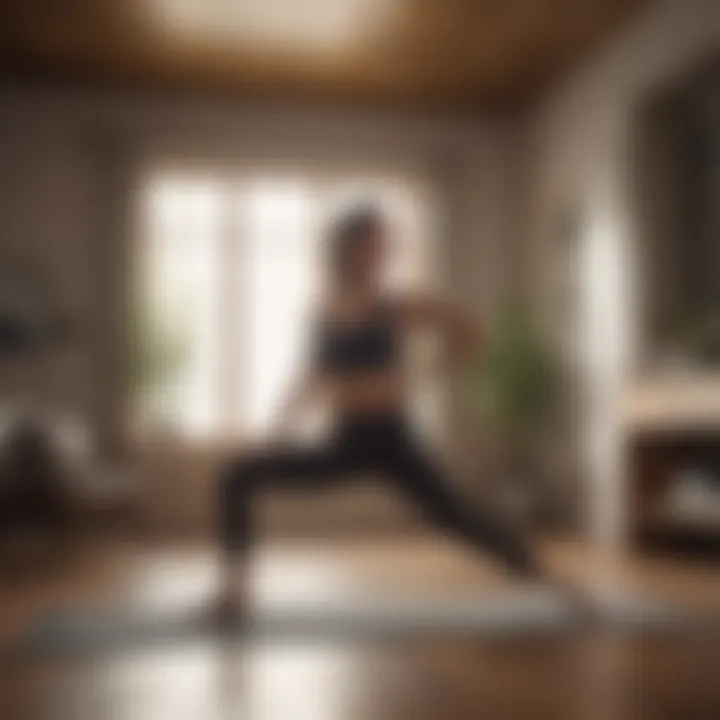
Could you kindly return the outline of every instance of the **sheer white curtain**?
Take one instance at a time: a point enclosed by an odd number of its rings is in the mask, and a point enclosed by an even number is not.
[[[138,337],[135,428],[141,433],[164,429],[195,440],[260,434],[267,427],[298,365],[305,345],[308,316],[322,283],[322,254],[323,232],[331,216],[350,203],[366,199],[381,203],[392,219],[395,233],[387,283],[394,285],[434,284],[437,264],[433,259],[434,210],[428,186],[417,177],[390,173],[278,173],[242,171],[221,174],[176,168],[148,173],[142,189],[142,219],[137,256],[137,307],[134,322]],[[438,415],[437,391],[427,387],[422,404],[428,413]]]

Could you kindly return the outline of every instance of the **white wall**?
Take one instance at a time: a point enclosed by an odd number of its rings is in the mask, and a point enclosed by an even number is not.
[[[272,108],[219,100],[28,89],[0,87],[0,257],[9,251],[40,259],[58,283],[60,302],[81,324],[80,336],[64,351],[45,358],[47,373],[35,373],[31,367],[2,365],[0,388],[4,398],[34,395],[77,412],[105,433],[117,430],[116,393],[111,386],[113,349],[107,339],[107,327],[121,288],[130,235],[127,212],[136,166],[147,159],[181,156],[209,162],[268,161],[307,163],[344,162],[417,168],[438,184],[447,213],[444,236],[440,240],[451,291],[474,306],[480,316],[491,313],[503,290],[507,273],[505,250],[514,243],[510,132],[495,121],[462,117],[432,117],[413,114]],[[176,476],[169,492],[179,496]],[[42,386],[41,377],[52,379]]]
[[[662,0],[651,4],[620,35],[549,92],[527,121],[532,154],[529,158],[526,275],[539,299],[550,297],[549,270],[555,256],[553,232],[557,218],[568,206],[579,208],[584,220],[579,267],[583,329],[581,340],[586,396],[584,439],[589,480],[587,508],[587,534],[601,547],[619,548],[624,538],[624,472],[617,400],[622,386],[632,372],[640,338],[638,319],[643,267],[638,262],[637,231],[632,189],[634,113],[642,101],[720,47],[720,4],[715,0]]]

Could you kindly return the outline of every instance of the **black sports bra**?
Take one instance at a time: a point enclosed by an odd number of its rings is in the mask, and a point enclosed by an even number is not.
[[[340,374],[388,369],[396,365],[400,358],[401,348],[401,336],[392,312],[386,305],[379,305],[369,317],[358,323],[346,323],[325,319],[320,322],[316,342],[316,366],[320,372],[332,374]]]

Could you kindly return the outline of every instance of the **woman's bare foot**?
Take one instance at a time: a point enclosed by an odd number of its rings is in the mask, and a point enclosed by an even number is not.
[[[213,608],[213,612],[216,619],[222,622],[234,623],[242,620],[246,617],[247,609],[244,599],[238,597],[232,593],[222,591],[218,597]]]
[[[596,624],[602,620],[599,604],[588,589],[584,587],[577,579],[549,568],[543,563],[536,559],[531,559],[525,567],[515,570],[514,576],[524,582],[529,582],[535,585],[539,584],[553,589],[570,605],[570,609],[583,623]]]
[[[577,580],[556,572],[544,572],[545,581],[559,592],[563,598],[569,602],[571,611],[579,616],[580,620],[594,625],[602,621],[602,614],[598,603],[589,590],[581,585]]]
[[[230,623],[234,624],[243,621],[246,617],[249,609],[246,576],[245,569],[231,568],[224,571],[221,588],[212,611],[216,619],[224,623]]]

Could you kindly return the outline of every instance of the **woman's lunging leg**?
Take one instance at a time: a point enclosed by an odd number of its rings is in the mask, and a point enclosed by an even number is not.
[[[221,553],[221,585],[219,609],[221,615],[235,617],[245,609],[247,597],[247,553],[254,539],[253,525],[255,500],[261,491],[277,486],[303,488],[327,482],[339,470],[335,452],[327,449],[299,449],[287,447],[251,454],[228,464],[220,475],[218,491],[218,518]]]
[[[535,558],[527,542],[507,523],[501,518],[469,506],[452,492],[450,484],[433,459],[417,448],[410,445],[400,450],[389,464],[387,470],[400,487],[421,509],[426,517],[436,524],[473,545],[491,552],[513,571],[525,575],[535,575],[539,570]]]
[[[253,539],[253,512],[256,497],[262,490],[277,486],[302,488],[325,482],[338,471],[338,465],[334,452],[325,448],[311,449],[286,447],[255,453],[229,463],[221,473],[219,484],[218,510],[221,548],[228,559],[235,559],[248,549]]]

